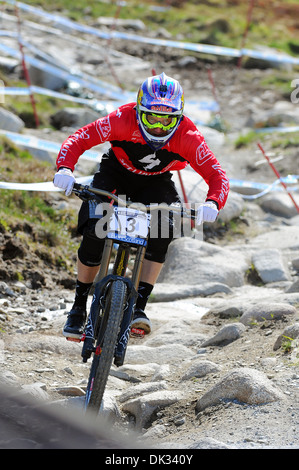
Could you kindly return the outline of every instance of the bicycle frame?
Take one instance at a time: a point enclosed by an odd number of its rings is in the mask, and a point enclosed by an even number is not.
[[[156,205],[146,206],[123,200],[114,194],[103,190],[75,183],[72,191],[84,201],[100,196],[108,197],[118,204],[111,209],[113,216],[118,223],[125,218],[125,233],[119,233],[117,228],[111,229],[110,219],[105,234],[105,240],[101,263],[90,310],[84,334],[79,341],[83,341],[81,356],[86,363],[94,352],[86,395],[86,408],[99,409],[113,359],[117,368],[123,364],[131,329],[130,327],[137,298],[137,293],[150,230],[150,211],[156,208],[160,210],[164,209],[185,214],[194,219],[196,214],[194,209],[188,210],[182,210],[181,206]],[[136,250],[132,272],[130,278],[126,273],[132,248]],[[117,253],[114,261],[112,273],[108,273],[114,244],[118,245]],[[136,330],[137,335],[143,330]],[[132,233],[128,228],[133,228]],[[130,220],[130,227],[127,225]]]
[[[106,290],[110,283],[119,279],[126,283],[127,289],[127,299],[126,306],[121,324],[118,341],[115,350],[114,365],[119,366],[123,364],[130,331],[130,325],[134,308],[137,298],[137,293],[147,242],[147,236],[143,243],[139,245],[134,243],[134,241],[125,241],[113,239],[106,237],[102,257],[99,273],[97,277],[98,281],[95,286],[95,292],[83,338],[80,339],[84,341],[81,355],[84,363],[88,361],[93,351],[95,354],[94,341],[100,327],[101,319],[101,315],[99,315],[99,305],[103,306]],[[97,195],[112,197],[122,207],[132,207],[133,204],[129,204],[109,192],[75,184],[73,192],[83,200],[87,200]],[[125,277],[132,248],[136,250],[131,278]],[[118,245],[116,257],[114,261],[112,274],[108,274],[114,244]]]

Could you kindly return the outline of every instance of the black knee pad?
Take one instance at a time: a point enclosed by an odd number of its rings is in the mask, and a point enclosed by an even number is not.
[[[105,239],[100,238],[96,236],[95,229],[96,224],[98,221],[98,219],[90,219],[86,225],[83,230],[83,235],[80,246],[78,250],[78,257],[82,264],[91,267],[100,265],[103,251],[104,247]]]
[[[164,263],[168,249],[168,247],[172,239],[167,240],[163,240],[163,243],[161,243],[161,240],[157,240],[153,239],[154,240],[149,240],[145,256],[145,259],[156,262],[160,263]]]
[[[164,263],[168,249],[169,245],[173,239],[174,229],[174,222],[172,218],[169,213],[161,213],[157,219],[152,221],[150,235],[148,240],[148,244],[145,256],[146,259],[160,263]]]

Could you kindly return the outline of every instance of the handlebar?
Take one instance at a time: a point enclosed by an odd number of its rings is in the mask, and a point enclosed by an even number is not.
[[[165,203],[145,205],[141,203],[123,200],[115,194],[105,190],[92,187],[93,186],[83,185],[78,183],[74,183],[72,192],[77,195],[81,199],[86,201],[91,199],[95,196],[103,196],[107,197],[111,199],[120,206],[142,211],[143,212],[149,212],[152,210],[162,210],[164,209],[179,213],[183,215],[187,216],[194,220],[196,219],[196,209],[189,209],[185,208],[180,205],[169,205]]]

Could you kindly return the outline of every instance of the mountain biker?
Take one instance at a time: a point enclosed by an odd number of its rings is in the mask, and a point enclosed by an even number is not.
[[[229,188],[229,183],[225,173],[200,132],[189,118],[183,114],[184,102],[184,93],[178,81],[162,73],[148,78],[140,86],[137,96],[137,102],[123,105],[113,112],[83,127],[66,139],[62,145],[56,161],[57,171],[54,177],[54,185],[64,190],[66,195],[70,195],[75,181],[73,170],[79,158],[84,152],[92,147],[108,141],[111,147],[107,153],[103,155],[99,169],[93,176],[92,186],[123,195],[128,199],[145,204],[162,203],[171,204],[181,202],[169,171],[184,169],[189,164],[202,177],[208,185],[207,197],[202,210],[202,221],[214,222],[227,199]],[[78,338],[82,335],[86,318],[86,303],[88,294],[99,268],[104,244],[104,240],[96,236],[95,227],[98,217],[95,213],[95,204],[90,201],[82,203],[78,218],[78,230],[83,236],[78,252],[78,270],[74,304],[69,313],[63,331],[64,336]],[[163,265],[169,244],[173,238],[170,229],[168,237],[149,238],[139,286],[134,315],[131,327],[143,329],[146,335],[151,331],[151,323],[144,311],[148,299]],[[169,226],[172,227],[171,219],[167,218]]]

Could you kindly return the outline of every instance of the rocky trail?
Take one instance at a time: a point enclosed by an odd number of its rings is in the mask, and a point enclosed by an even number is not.
[[[174,241],[147,310],[153,325],[153,333],[141,341],[130,339],[124,366],[112,368],[98,422],[99,435],[88,441],[62,432],[63,422],[82,417],[81,436],[89,436],[83,425],[83,405],[89,365],[81,363],[81,346],[67,341],[60,333],[73,299],[73,290],[55,284],[55,271],[47,273],[45,284],[7,281],[0,282],[0,343],[1,381],[4,386],[20,392],[21,399],[30,400],[29,410],[40,411],[40,417],[30,426],[35,414],[15,417],[16,402],[7,408],[5,399],[1,400],[1,415],[0,448],[69,448],[73,447],[171,449],[189,450],[204,449],[299,449],[299,215],[285,191],[272,191],[261,197],[245,198],[260,191],[246,186],[241,189],[232,185],[228,203],[215,224],[207,226],[197,238],[184,237]],[[254,143],[237,149],[233,142],[245,130],[253,130],[256,123],[278,122],[280,126],[299,122],[298,106],[275,90],[263,88],[260,81],[274,71],[269,68],[237,69],[230,62],[212,65],[223,119],[230,128],[225,134],[203,124],[199,126],[230,179],[272,184],[275,176]],[[136,45],[114,41],[111,55],[113,66],[128,89],[135,89],[141,78],[150,74],[153,67],[181,79],[188,101],[213,99],[205,62],[179,57],[167,48],[157,49],[143,45],[143,58],[137,57]],[[84,56],[70,39],[71,32],[61,32],[59,49],[54,34],[41,30],[31,40],[37,47],[87,73],[108,75],[92,62],[95,53],[92,48]],[[298,152],[295,146],[271,148],[271,141],[278,138],[273,133],[263,143],[273,158],[281,157],[278,166],[283,176],[298,174]],[[63,124],[57,131],[30,129],[23,123],[17,131],[59,142],[80,124],[66,109]],[[203,200],[206,187],[190,169],[182,173],[189,200],[196,203]],[[209,122],[213,114],[190,106],[190,116],[201,121]],[[52,408],[59,424],[47,433],[45,423]],[[78,202],[56,194],[52,201],[72,205]],[[89,174],[92,165],[80,163],[77,176]],[[38,279],[43,267],[31,265],[32,279]],[[12,263],[18,263],[17,252],[12,253]],[[7,15],[6,27],[14,23]],[[5,44],[12,44],[12,38],[4,38]],[[76,119],[85,119],[78,112]],[[50,151],[47,158],[54,159]],[[294,196],[298,204],[298,191]],[[68,53],[62,58],[63,49]]]

